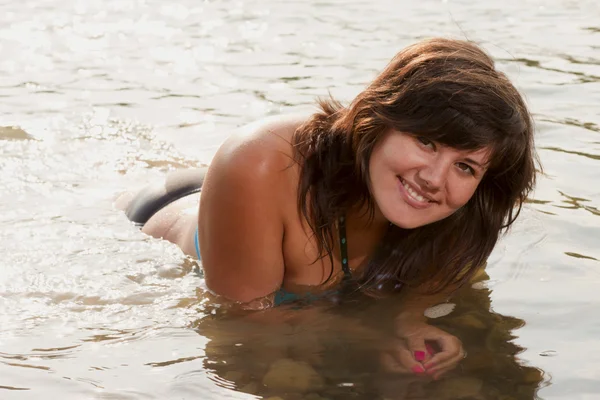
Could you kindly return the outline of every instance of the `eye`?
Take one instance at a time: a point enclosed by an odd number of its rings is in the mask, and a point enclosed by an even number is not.
[[[430,148],[434,150],[436,149],[434,142],[423,136],[416,136],[416,139],[424,146]]]
[[[457,162],[457,167],[463,172],[474,176],[475,174],[475,170],[469,165],[465,163],[461,162],[459,162],[458,164]]]

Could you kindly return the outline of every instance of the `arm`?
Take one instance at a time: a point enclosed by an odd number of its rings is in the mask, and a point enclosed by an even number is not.
[[[215,156],[207,174],[201,195],[199,217],[199,240],[206,283],[211,291],[230,300],[241,302],[247,302],[270,295],[281,286],[284,274],[282,247],[284,229],[281,202],[285,176],[281,154],[261,138],[253,139],[234,137],[224,143]]]

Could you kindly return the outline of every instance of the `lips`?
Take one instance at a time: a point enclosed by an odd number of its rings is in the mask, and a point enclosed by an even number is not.
[[[418,209],[426,208],[432,205],[435,201],[426,195],[402,178],[398,177],[401,192],[407,203],[415,208],[420,208]]]

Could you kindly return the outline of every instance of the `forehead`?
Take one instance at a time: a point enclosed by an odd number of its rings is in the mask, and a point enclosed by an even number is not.
[[[490,159],[492,152],[492,148],[488,146],[482,148],[473,150],[469,150],[455,149],[461,156],[467,157],[472,159],[483,165],[488,163]]]

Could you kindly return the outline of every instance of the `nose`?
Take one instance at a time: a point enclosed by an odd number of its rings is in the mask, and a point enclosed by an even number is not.
[[[449,161],[443,159],[443,157],[436,157],[420,169],[416,175],[418,180],[417,183],[423,186],[423,187],[432,191],[437,191],[444,186],[450,170],[451,164]]]

